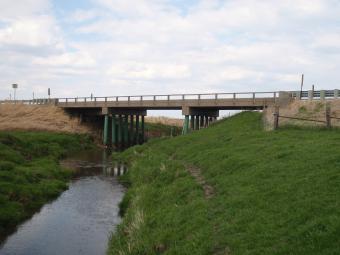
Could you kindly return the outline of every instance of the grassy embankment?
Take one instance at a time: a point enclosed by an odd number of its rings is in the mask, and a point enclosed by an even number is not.
[[[131,148],[121,155],[122,159],[130,163],[129,173],[123,178],[130,187],[121,205],[124,212],[124,219],[110,243],[109,254],[259,254],[339,254],[340,246],[340,158],[339,154],[340,130],[310,129],[287,127],[277,131],[263,132],[260,113],[242,113],[203,130],[175,138],[155,140],[142,146]],[[213,188],[213,193],[207,197],[202,187],[188,171],[191,166],[196,166],[206,183]]]
[[[149,139],[156,138],[154,137],[159,137],[176,136],[180,135],[182,131],[182,128],[178,126],[171,125],[160,123],[150,123],[146,122],[145,125],[146,137]]]
[[[61,168],[58,163],[58,159],[67,153],[77,149],[85,148],[90,146],[90,140],[87,136],[61,134],[42,132],[0,132],[0,240],[6,232],[31,215],[46,202],[56,197],[59,193],[67,188],[67,182],[71,176],[71,172]]]

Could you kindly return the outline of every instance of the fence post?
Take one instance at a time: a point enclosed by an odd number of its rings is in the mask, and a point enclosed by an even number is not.
[[[308,90],[308,98],[309,100],[313,100],[314,95],[314,91],[312,90]]]
[[[274,117],[274,130],[277,130],[279,126],[279,109],[277,106],[275,109],[274,115],[273,113]]]
[[[325,90],[320,90],[320,100],[325,100]]]
[[[327,128],[331,128],[331,115],[330,117],[331,113],[330,106],[328,103],[326,106],[326,126]]]

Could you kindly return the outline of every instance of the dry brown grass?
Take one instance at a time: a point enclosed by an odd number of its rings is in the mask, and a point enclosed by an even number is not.
[[[146,122],[151,123],[163,124],[164,125],[175,126],[182,127],[183,125],[183,121],[182,119],[170,118],[162,116],[160,117],[147,116],[145,120]]]
[[[11,104],[2,104],[0,107],[0,131],[12,131],[16,130],[33,131],[50,131],[55,132],[78,133],[92,133],[91,128],[87,126],[79,124],[79,118],[72,118],[68,115],[61,109],[57,107],[44,105],[43,106],[29,105],[23,105],[19,104],[15,105]]]
[[[317,120],[322,121],[326,121],[326,106],[328,105],[331,110],[331,116],[335,117],[340,118],[340,100],[323,100],[325,101],[316,100],[312,101],[308,100],[295,100],[287,106],[279,108],[279,115],[285,116]],[[283,118],[279,118],[279,125],[282,126],[287,125],[310,126],[325,126],[325,123],[296,120]],[[273,114],[276,108],[273,107],[268,107],[264,112],[264,121],[266,129],[272,129],[274,120]],[[336,119],[331,119],[331,125],[335,127],[340,127],[340,121]]]

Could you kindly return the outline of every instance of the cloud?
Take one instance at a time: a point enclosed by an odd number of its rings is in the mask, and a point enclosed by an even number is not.
[[[340,27],[338,21],[340,14],[340,4],[334,0],[298,0],[276,1],[232,0],[228,1],[212,0],[189,1],[184,4],[180,1],[154,0],[89,0],[87,7],[78,6],[74,9],[61,10],[46,0],[24,0],[24,4],[19,4],[14,1],[3,0],[0,4],[0,52],[3,56],[0,60],[0,84],[9,84],[13,81],[23,83],[28,92],[41,83],[53,87],[56,95],[63,96],[74,93],[79,96],[93,92],[97,95],[207,92],[227,92],[257,90],[266,91],[298,88],[301,73],[305,73],[306,86],[316,83],[316,88],[335,88],[340,83],[340,76],[337,70],[340,63]],[[55,13],[68,13],[66,16]]]
[[[39,15],[39,16],[22,19],[19,19],[9,23],[6,27],[0,30],[0,47],[11,46],[19,49],[25,47],[29,48],[42,47],[53,47],[56,49],[60,49],[63,47],[62,40],[59,36],[59,30],[55,23],[55,20],[51,17],[47,15]]]

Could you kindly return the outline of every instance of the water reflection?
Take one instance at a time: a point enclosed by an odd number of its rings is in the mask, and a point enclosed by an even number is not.
[[[119,205],[124,193],[124,189],[119,183],[116,176],[124,174],[127,170],[126,166],[116,163],[112,164],[109,152],[97,151],[92,151],[80,152],[61,162],[62,166],[72,169],[76,175],[75,179],[71,182],[68,190],[63,193],[54,201],[46,205],[29,220],[19,226],[16,232],[7,238],[0,248],[0,255],[8,255],[12,254],[23,255],[78,254],[86,255],[99,254],[105,254],[107,247],[109,238],[116,225],[120,223],[119,210]]]
[[[64,167],[72,169],[75,173],[75,177],[88,176],[96,175],[101,174],[105,176],[120,176],[127,172],[127,168],[124,164],[117,162],[111,162],[111,152],[107,150],[98,152],[99,151],[95,150],[91,151],[80,152],[62,161],[61,164]],[[102,158],[101,162],[94,162],[92,158]],[[91,162],[86,159],[91,159]]]

